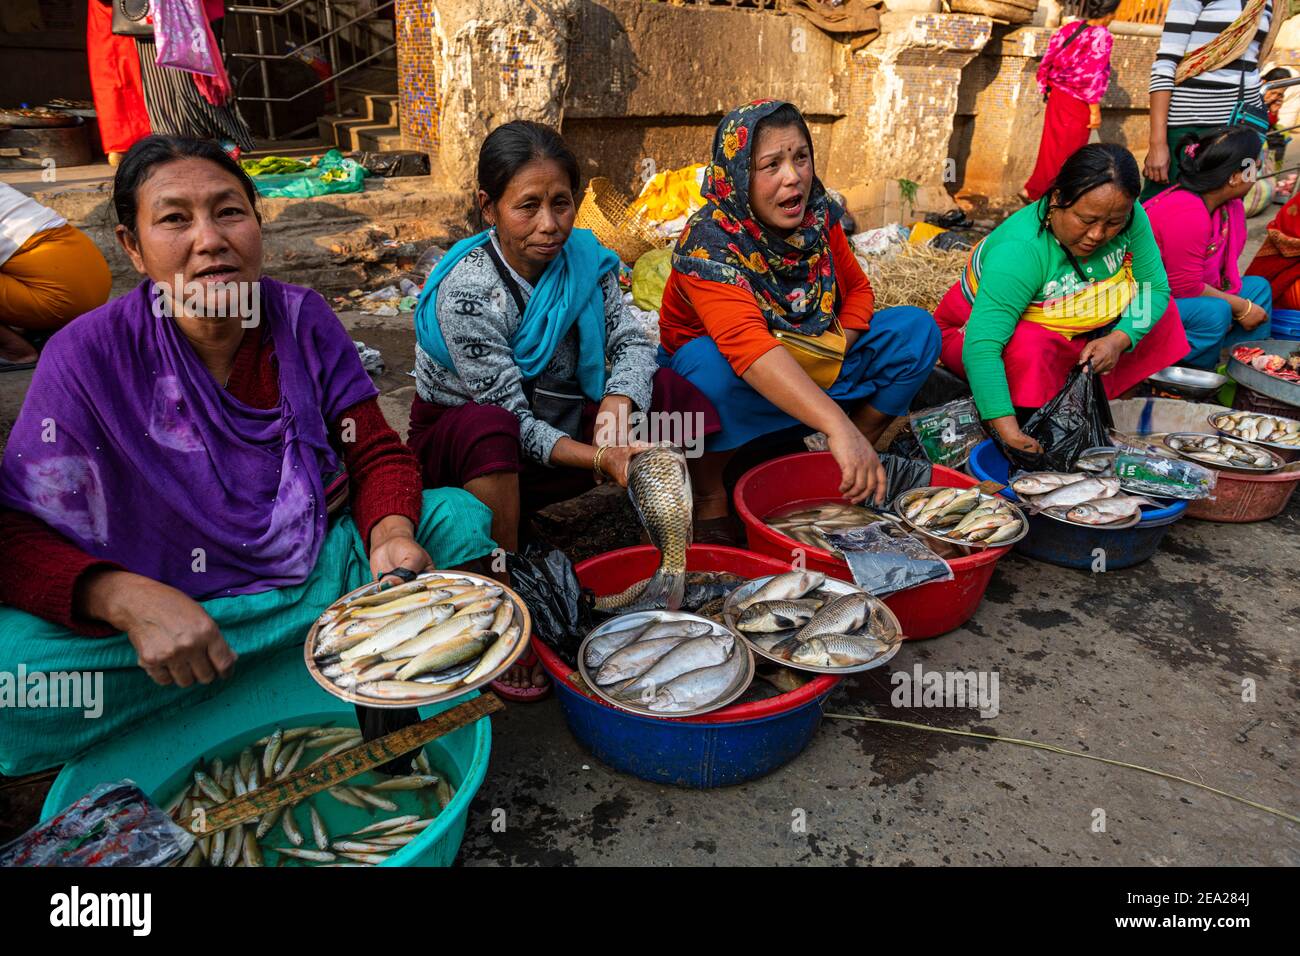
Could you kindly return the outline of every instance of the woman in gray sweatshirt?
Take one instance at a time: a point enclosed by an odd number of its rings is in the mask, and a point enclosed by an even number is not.
[[[716,412],[700,392],[673,371],[656,369],[655,348],[622,300],[618,282],[619,259],[585,230],[574,228],[579,180],[577,159],[555,131],[540,124],[518,121],[499,126],[483,141],[478,162],[478,207],[489,229],[453,246],[430,275],[417,308],[417,396],[413,402],[409,443],[420,458],[426,487],[461,486],[493,509],[493,539],[506,550],[517,551],[521,516],[546,504],[574,496],[607,479],[625,486],[630,459],[649,441],[697,442],[720,427]],[[540,668],[518,667],[504,681],[518,693],[535,695],[544,681]]]

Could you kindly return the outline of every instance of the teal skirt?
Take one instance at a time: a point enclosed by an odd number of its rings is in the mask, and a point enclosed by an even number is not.
[[[156,685],[137,664],[137,653],[123,633],[105,637],[86,637],[21,611],[0,606],[0,774],[19,775],[62,764],[86,749],[146,719],[158,722],[158,732],[165,735],[167,714],[219,694],[283,648],[303,642],[312,623],[336,598],[372,580],[367,552],[350,514],[344,514],[329,530],[313,571],[303,583],[256,594],[219,598],[201,602],[239,658],[230,679],[186,688]],[[416,536],[439,569],[449,569],[489,555],[495,546],[490,536],[491,511],[463,489],[424,490],[423,509]]]

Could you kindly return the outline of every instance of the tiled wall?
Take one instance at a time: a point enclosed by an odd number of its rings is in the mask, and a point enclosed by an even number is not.
[[[438,149],[438,120],[440,105],[438,97],[438,76],[442,69],[442,63],[437,32],[434,27],[436,14],[432,0],[395,0],[395,26],[398,37],[398,95],[404,147],[435,153]]]

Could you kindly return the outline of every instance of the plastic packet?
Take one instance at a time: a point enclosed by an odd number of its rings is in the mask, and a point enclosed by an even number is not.
[[[512,587],[528,607],[534,633],[550,647],[571,667],[577,667],[577,652],[582,640],[593,627],[592,616],[593,601],[589,592],[584,592],[575,575],[571,561],[561,550],[530,542],[521,553],[508,553],[506,559]]]
[[[1160,456],[1124,453],[1116,457],[1114,474],[1120,479],[1122,489],[1131,493],[1189,500],[1213,498],[1218,475],[1215,471],[1188,461]]]
[[[930,462],[951,467],[958,467],[966,461],[972,448],[984,439],[984,433],[973,398],[962,398],[937,407],[912,413],[909,417],[911,430]]]
[[[839,532],[826,532],[825,536],[845,559],[858,586],[878,597],[934,581],[952,581],[953,574],[947,562],[937,555],[923,542],[893,522],[880,522],[863,528]]]
[[[897,496],[911,489],[930,486],[933,468],[929,461],[913,459],[889,452],[879,453],[880,460],[885,469],[887,478],[886,504],[892,503]]]
[[[130,780],[101,784],[50,819],[38,825],[0,848],[0,867],[23,866],[93,866],[100,867],[165,866],[182,860],[194,846],[194,837],[163,812]]]

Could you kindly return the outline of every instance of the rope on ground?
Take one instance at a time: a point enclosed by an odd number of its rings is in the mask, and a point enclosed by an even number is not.
[[[924,724],[859,715],[831,713],[826,712],[825,717],[889,725],[943,734],[977,738],[1015,744],[1060,754],[1082,758],[1114,766],[1132,769],[1199,788],[1280,817],[1293,823],[1300,824],[1300,817],[1285,812],[1184,777],[1139,765],[1072,750],[1051,744],[1023,739],[975,732],[936,727]]]

